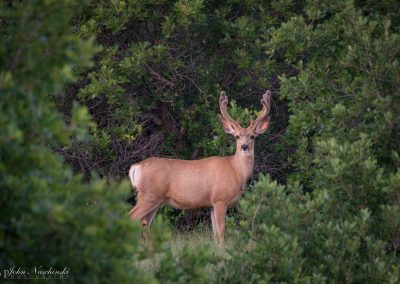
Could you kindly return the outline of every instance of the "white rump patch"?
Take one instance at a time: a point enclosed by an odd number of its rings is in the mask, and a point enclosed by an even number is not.
[[[132,165],[129,171],[129,176],[133,189],[137,189],[137,186],[139,182],[140,172],[140,166],[138,165]]]

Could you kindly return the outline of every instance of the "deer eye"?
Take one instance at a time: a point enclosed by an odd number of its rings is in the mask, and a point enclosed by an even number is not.
[[[253,139],[256,137],[253,135],[251,135],[250,138]]]
[[[237,140],[238,139],[241,137],[238,135],[235,136]]]

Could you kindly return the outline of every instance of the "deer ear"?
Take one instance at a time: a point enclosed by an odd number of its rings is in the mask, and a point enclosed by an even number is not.
[[[264,119],[256,126],[255,130],[255,134],[257,134],[255,135],[262,134],[268,129],[270,121],[270,117],[268,117]]]
[[[236,131],[236,130],[233,124],[227,119],[220,115],[219,116],[220,122],[225,132],[232,135],[235,135]]]

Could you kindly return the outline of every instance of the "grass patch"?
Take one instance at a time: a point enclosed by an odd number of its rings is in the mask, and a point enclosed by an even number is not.
[[[214,240],[212,230],[206,226],[200,226],[194,230],[187,232],[176,231],[169,228],[163,228],[165,234],[167,239],[163,245],[166,251],[170,251],[175,259],[186,252],[184,251],[194,251],[201,247],[207,247],[214,256],[220,260],[217,265],[210,263],[206,270],[212,279],[215,273],[221,265],[224,265],[224,261],[230,257],[228,252],[229,248],[232,244],[232,239],[226,236],[224,247],[218,246]],[[165,252],[154,254],[139,262],[139,269],[144,272],[153,273],[157,270],[163,257]]]

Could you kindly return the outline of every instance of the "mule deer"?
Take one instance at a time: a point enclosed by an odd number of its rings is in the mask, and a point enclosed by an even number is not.
[[[137,205],[130,211],[130,215],[133,220],[140,220],[144,226],[149,226],[161,204],[165,203],[178,209],[206,208],[211,206],[211,220],[215,240],[222,245],[224,241],[224,234],[225,220],[227,207],[237,201],[245,189],[246,183],[253,173],[254,163],[254,140],[256,136],[265,132],[269,125],[270,119],[267,115],[270,107],[270,90],[265,93],[261,101],[263,108],[257,119],[251,121],[250,126],[243,129],[238,122],[231,118],[227,110],[228,98],[222,90],[219,100],[221,114],[219,116],[222,127],[227,133],[236,136],[236,154],[226,157],[210,157],[199,160],[184,160],[153,157],[132,165],[129,171],[129,178],[137,194]]]

